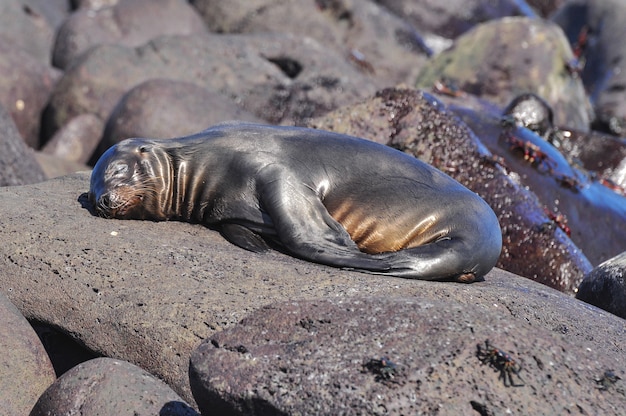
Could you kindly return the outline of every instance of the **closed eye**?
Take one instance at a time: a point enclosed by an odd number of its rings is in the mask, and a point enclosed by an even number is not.
[[[120,175],[125,174],[128,170],[128,165],[126,164],[121,164],[123,165],[118,165],[114,172],[114,175]]]

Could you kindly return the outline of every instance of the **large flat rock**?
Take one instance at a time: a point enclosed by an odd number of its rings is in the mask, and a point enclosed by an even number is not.
[[[422,414],[469,415],[478,410],[482,414],[518,414],[522,415],[579,413],[586,414],[619,414],[623,409],[625,395],[622,386],[608,383],[605,390],[600,389],[600,381],[608,368],[616,367],[621,375],[623,354],[609,349],[592,349],[561,334],[532,325],[486,305],[472,306],[448,299],[404,298],[395,296],[383,298],[378,297],[322,300],[274,304],[252,314],[235,327],[217,334],[204,342],[192,353],[190,373],[192,391],[203,414],[255,415],[279,414],[370,415],[409,415]]]
[[[249,253],[225,241],[220,234],[202,226],[173,222],[125,221],[96,218],[82,204],[81,194],[88,190],[88,171],[32,185],[0,189],[0,288],[26,317],[60,328],[88,348],[101,355],[130,361],[164,380],[187,401],[192,401],[188,379],[189,356],[202,340],[235,325],[245,316],[266,305],[286,301],[359,297],[407,297],[426,302],[443,298],[458,303],[460,308],[483,308],[490,313],[499,313],[511,320],[557,333],[571,345],[590,349],[600,356],[605,352],[625,356],[626,321],[530,280],[496,269],[486,276],[485,281],[469,285],[418,281],[350,272],[298,260],[277,252],[262,254]]]

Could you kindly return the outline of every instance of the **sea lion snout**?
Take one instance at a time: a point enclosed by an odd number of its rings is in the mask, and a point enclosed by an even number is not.
[[[101,195],[97,200],[93,201],[94,205],[99,216],[103,217],[107,217],[106,213],[107,213],[111,206],[110,201],[110,196],[107,192],[107,194]]]
[[[133,212],[139,209],[143,200],[143,195],[139,194],[129,186],[121,186],[97,196],[93,193],[90,193],[90,200],[93,205],[98,216],[105,218],[118,218],[122,219],[139,218],[145,217]]]

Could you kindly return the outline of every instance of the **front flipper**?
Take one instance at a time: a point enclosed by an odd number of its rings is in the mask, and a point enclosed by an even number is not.
[[[226,223],[221,225],[220,230],[221,234],[230,242],[244,249],[254,252],[261,252],[268,251],[270,248],[264,239],[259,235],[243,225],[232,223]]]
[[[285,249],[293,255],[314,262],[344,268],[383,273],[390,269],[390,264],[383,259],[361,252],[342,225],[332,218],[314,190],[294,178],[289,176],[289,172],[269,172],[265,171],[265,179],[261,175],[260,192],[260,200],[263,207],[272,219],[279,241]]]

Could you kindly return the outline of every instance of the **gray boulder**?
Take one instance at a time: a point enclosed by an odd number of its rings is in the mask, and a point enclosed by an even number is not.
[[[120,141],[131,137],[164,138],[180,137],[201,131],[214,124],[232,119],[258,122],[260,119],[242,109],[229,98],[221,94],[191,83],[166,79],[152,79],[138,85],[126,93],[114,109],[106,125],[103,138],[96,154],[100,155],[104,150]]]
[[[78,365],[64,374],[42,394],[30,413],[30,416],[63,415],[89,415],[112,416],[126,415],[143,416],[198,416],[197,412],[185,402],[164,383],[140,368],[126,362],[109,358],[97,358]]]
[[[36,333],[25,318],[3,293],[0,293],[0,392],[0,404],[3,414],[10,415],[26,415],[31,410],[38,398],[56,379],[54,369],[48,356]],[[2,290],[12,291],[11,287]]]
[[[42,152],[35,152],[35,158],[43,171],[46,178],[48,179],[62,176],[81,171],[85,171],[91,169],[86,164],[70,160],[54,155],[49,154]]]
[[[5,0],[0,2],[0,44],[4,43],[13,45],[17,49],[22,50],[37,60],[39,64],[49,64],[50,60],[50,53],[53,42],[54,35],[54,31],[53,27],[46,18],[41,6],[38,1],[31,0],[27,1],[13,0]],[[53,2],[57,0],[50,0],[47,3]]]
[[[258,0],[192,0],[192,4],[198,9],[212,31],[220,33],[279,33],[311,38],[333,51],[356,70],[366,75],[377,88],[395,85],[399,83],[412,83],[426,59],[428,51],[419,35],[414,28],[382,7],[375,1],[320,1],[300,0],[278,1]]]
[[[21,2],[26,8],[30,9],[30,12],[44,18],[53,29],[56,30],[70,13],[71,11],[72,4],[77,2],[74,0],[24,0]]]
[[[460,91],[477,95],[504,107],[518,95],[524,93],[535,93],[545,99],[553,108],[555,125],[562,125],[581,130],[588,130],[591,117],[591,107],[580,78],[567,70],[566,65],[574,56],[566,37],[557,25],[543,20],[519,17],[499,19],[477,26],[456,39],[452,48],[439,54],[422,69],[416,84],[419,88],[430,89],[438,82],[447,81],[455,85]]]
[[[104,128],[104,124],[101,119],[94,115],[89,113],[84,113],[73,118],[54,134],[52,138],[48,141],[42,149],[42,152],[51,155],[70,161],[80,163],[87,163],[91,157],[98,145]]]
[[[585,276],[576,295],[578,299],[598,307],[626,319],[626,251],[602,263]]]
[[[626,58],[626,44],[622,41],[626,35],[626,27],[624,23],[626,16],[626,3],[621,0],[570,0],[552,16],[552,20],[562,27],[572,45],[579,46],[581,53],[579,60],[581,71],[581,77],[592,99],[597,116],[594,126],[620,136],[626,136],[626,74],[623,63]]]
[[[201,34],[192,36],[164,36],[135,49],[112,45],[103,45],[92,48],[82,56],[79,62],[68,69],[53,91],[50,103],[44,115],[43,128],[48,136],[78,114],[91,113],[106,121],[122,96],[132,88],[149,79],[164,78],[192,83],[227,96],[243,108],[260,118],[272,122],[297,123],[372,94],[375,88],[366,76],[350,66],[343,58],[330,51],[323,45],[308,38],[303,39],[285,35],[258,34],[252,35],[232,35]]]
[[[16,44],[0,37],[0,102],[10,113],[24,141],[32,148],[39,149],[40,145],[40,124],[43,110],[49,99],[55,83],[61,76],[60,72],[52,68],[49,64],[41,62]]]
[[[397,15],[406,20],[423,33],[432,33],[446,38],[453,39],[461,35],[475,26],[487,21],[509,16],[534,16],[533,10],[523,0],[501,0],[495,1],[473,0],[448,0],[444,2],[436,0],[378,0],[377,2]]]
[[[45,177],[44,173],[35,158],[33,150],[28,148],[20,136],[13,120],[8,112],[0,104],[0,186],[4,186],[19,185],[43,181]]]
[[[191,35],[197,33],[206,33],[207,29],[199,15],[195,11],[185,0],[120,0],[114,5],[97,9],[89,8],[83,8],[76,11],[69,16],[57,32],[52,58],[52,62],[56,67],[64,69],[75,59],[90,48],[100,44],[117,44],[132,47],[139,46],[158,36],[169,34]]]

